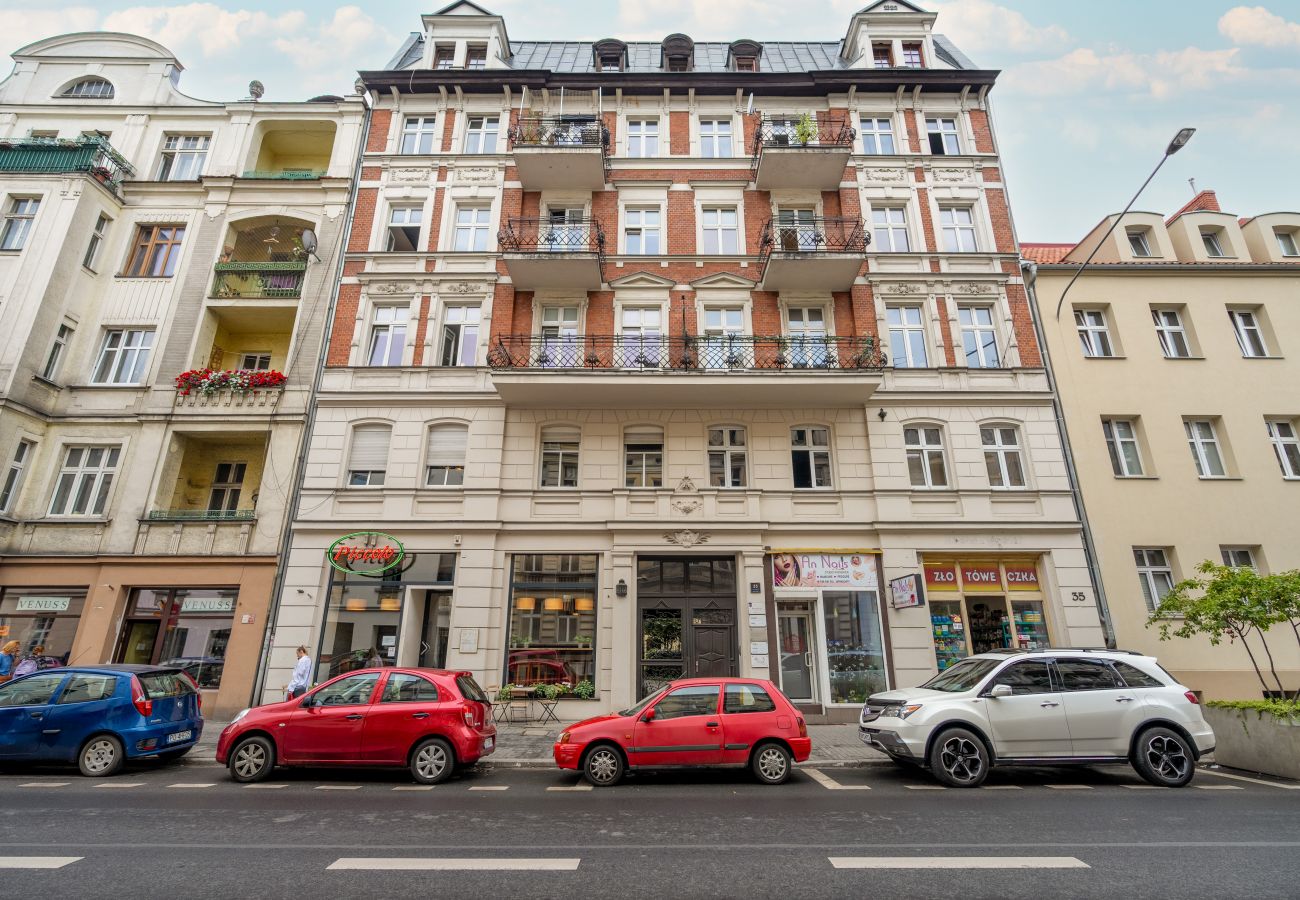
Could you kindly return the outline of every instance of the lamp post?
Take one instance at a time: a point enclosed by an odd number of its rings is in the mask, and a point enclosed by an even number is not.
[[[1154,178],[1169,157],[1180,150],[1188,143],[1195,132],[1195,128],[1186,127],[1179,130],[1170,142],[1165,150],[1163,157],[1101,239],[1095,246],[1085,261],[1080,265],[1063,291],[1056,307],[1055,316],[1058,320],[1066,296],[1072,286],[1131,208],[1143,191]]]

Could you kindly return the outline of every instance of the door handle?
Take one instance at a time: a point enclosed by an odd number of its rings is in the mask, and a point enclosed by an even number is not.
[[[33,719],[38,719],[38,720],[43,718],[43,712],[32,712],[29,716]]]
[[[365,717],[361,714],[354,714],[356,713],[345,716],[345,719],[351,721],[360,720]]]
[[[1044,708],[1056,707],[1059,706],[1059,703],[1052,701],[1046,701],[1039,704]]]
[[[1120,703],[1133,702],[1134,698],[1130,697],[1116,697],[1116,702]]]
[[[711,721],[706,723],[706,727],[719,727],[719,722],[715,721]]]
[[[426,712],[419,712],[412,714],[412,718],[417,719],[424,719],[428,718],[430,714]]]

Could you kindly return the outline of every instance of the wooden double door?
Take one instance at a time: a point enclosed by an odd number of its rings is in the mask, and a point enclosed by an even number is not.
[[[648,695],[674,679],[689,677],[723,677],[737,675],[736,628],[737,604],[735,557],[644,557],[637,560],[638,670],[638,698]]]

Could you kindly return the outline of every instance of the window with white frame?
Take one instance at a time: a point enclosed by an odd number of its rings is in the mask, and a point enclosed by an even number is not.
[[[624,210],[624,252],[629,255],[658,255],[661,251],[661,210],[657,207],[629,207]]]
[[[3,226],[0,230],[0,251],[18,251],[23,249],[41,202],[36,198],[13,197],[4,218]]]
[[[728,158],[733,156],[732,120],[728,119],[701,119],[699,125],[701,156],[705,158]]]
[[[664,467],[664,438],[662,429],[651,427],[629,428],[624,434],[624,454],[625,488],[662,488]]]
[[[1268,435],[1283,475],[1286,479],[1300,479],[1300,440],[1294,420],[1274,419],[1266,422]]]
[[[92,76],[81,79],[65,89],[60,96],[64,98],[89,99],[97,100],[112,99],[115,94],[113,85],[108,81],[102,78]]]
[[[458,304],[445,307],[441,337],[440,366],[475,366],[477,362],[479,335],[481,320],[481,306],[477,304]]]
[[[51,501],[49,516],[103,516],[107,507],[107,502],[120,457],[120,447],[116,445],[106,446],[78,446],[65,447],[64,457]]]
[[[996,331],[993,324],[993,308],[985,305],[958,305],[959,324],[966,364],[968,368],[998,368],[999,360]]]
[[[110,329],[105,332],[98,359],[90,381],[94,384],[134,385],[141,383],[146,373],[155,331],[147,329]]]
[[[269,352],[246,352],[241,354],[240,359],[240,369],[247,371],[268,371],[270,367],[272,356]]]
[[[1253,548],[1238,546],[1220,546],[1222,565],[1232,568],[1257,571]]]
[[[1148,611],[1154,612],[1159,604],[1174,587],[1173,573],[1166,548],[1134,548],[1133,552],[1141,589]]]
[[[60,325],[57,332],[41,372],[41,377],[48,381],[54,381],[59,371],[65,352],[74,332],[73,328],[65,323]]]
[[[379,305],[374,307],[372,316],[367,366],[402,366],[409,316],[409,305]]]
[[[1137,434],[1136,420],[1105,418],[1102,422],[1103,432],[1114,475],[1118,477],[1136,477],[1144,475]]]
[[[0,486],[0,513],[8,513],[12,508],[21,489],[29,459],[35,448],[34,442],[26,439],[20,439],[17,445],[2,486]]]
[[[891,305],[886,306],[887,321],[889,332],[890,352],[895,368],[922,368],[928,366],[923,309],[920,305],[907,304]]]
[[[993,425],[980,428],[981,439],[990,486],[995,489],[1012,489],[1025,487],[1026,483],[1017,429],[1013,426]]]
[[[157,177],[157,181],[192,181],[200,179],[203,174],[207,153],[210,147],[211,137],[206,134],[174,134],[165,136]]]
[[[926,123],[930,152],[939,155],[956,155],[961,153],[960,144],[956,118],[927,118]]]
[[[429,428],[426,454],[425,487],[463,486],[468,444],[468,426],[462,423],[438,423]]]
[[[1126,233],[1132,255],[1141,258],[1153,256],[1148,236],[1148,229],[1144,228],[1132,228],[1126,229]]]
[[[659,153],[659,120],[655,118],[628,118],[627,123],[627,153],[629,157],[640,158],[656,157]]]
[[[744,309],[738,306],[730,307],[709,306],[703,310],[703,340],[700,352],[700,363],[703,367],[719,369],[736,368],[748,365],[750,353],[745,337],[745,322]]]
[[[580,311],[576,305],[566,306],[548,306],[541,308],[540,332],[542,340],[542,351],[537,360],[539,364],[545,367],[576,367],[583,364],[582,349],[578,340]]]
[[[915,488],[934,489],[948,487],[942,432],[938,426],[913,426],[904,429],[904,443],[910,483]]]
[[[207,508],[208,512],[221,513],[229,513],[238,509],[247,467],[246,462],[221,462],[216,465]]]
[[[1281,255],[1287,257],[1293,257],[1300,256],[1300,248],[1297,241],[1295,232],[1291,230],[1275,229],[1274,233],[1278,244]]]
[[[1264,340],[1263,331],[1257,314],[1254,310],[1230,309],[1229,314],[1242,355],[1247,358],[1268,357],[1268,350]]]
[[[1084,356],[1092,358],[1113,357],[1114,353],[1105,313],[1102,309],[1075,309],[1074,317]]]
[[[813,207],[789,207],[783,206],[777,210],[776,249],[793,252],[817,251],[823,249],[824,242],[822,233],[816,228],[816,213]]]
[[[621,357],[615,360],[616,365],[634,368],[654,368],[659,366],[663,345],[662,312],[659,306],[647,307],[623,307],[620,314],[620,341]]]
[[[93,229],[82,261],[84,266],[88,269],[95,271],[98,257],[106,236],[107,229],[111,221],[108,216],[100,214]]]
[[[379,487],[384,485],[392,431],[391,425],[376,423],[358,424],[353,428],[349,455],[348,472],[348,487]]]
[[[387,235],[386,250],[390,252],[413,252],[419,250],[421,225],[423,207],[416,205],[391,206]]]
[[[709,428],[707,433],[709,481],[710,487],[729,488],[744,488],[747,483],[747,436],[744,428],[725,426]]]
[[[400,153],[406,155],[430,154],[434,152],[438,139],[435,128],[436,116],[413,116],[404,118],[400,147]]]
[[[1190,346],[1180,311],[1175,308],[1152,308],[1152,317],[1163,354],[1167,358],[1187,358],[1191,357]]]
[[[458,252],[483,252],[488,250],[490,237],[490,207],[484,206],[458,205],[456,209],[454,233],[454,250]]]
[[[863,153],[869,155],[892,155],[896,152],[891,118],[886,117],[882,118],[864,116],[860,117],[860,129],[863,141]]]
[[[1208,419],[1189,419],[1184,421],[1185,432],[1198,474],[1201,478],[1218,478],[1225,477],[1226,473],[1213,421]]]
[[[974,252],[978,250],[973,211],[972,207],[958,206],[940,206],[939,212],[945,252]]]
[[[1225,256],[1220,239],[1220,229],[1202,229],[1200,232],[1202,243],[1207,255],[1212,258]]]
[[[577,488],[579,467],[580,427],[566,425],[545,426],[541,431],[541,459],[539,483],[541,487],[566,488]]]
[[[739,253],[738,226],[738,212],[736,207],[703,207],[701,211],[702,253],[707,254],[720,254],[733,255]]]
[[[824,427],[813,426],[791,428],[791,457],[793,486],[797,489],[819,489],[832,487],[832,476],[830,454],[829,430]]]
[[[491,154],[497,152],[497,141],[499,126],[499,116],[468,116],[466,123],[465,147],[464,152],[468,154]]]
[[[824,367],[829,363],[829,342],[827,338],[827,327],[824,308],[820,306],[792,306],[787,309],[787,331],[789,338],[789,363],[793,368]]]
[[[910,252],[910,243],[907,225],[906,208],[902,206],[896,207],[872,207],[872,219],[874,235],[874,249],[878,252]]]

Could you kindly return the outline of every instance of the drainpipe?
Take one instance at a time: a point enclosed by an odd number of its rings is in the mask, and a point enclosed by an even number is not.
[[[288,554],[295,534],[293,524],[298,517],[307,456],[317,411],[317,398],[320,391],[335,318],[337,300],[353,223],[353,216],[365,149],[371,124],[371,108],[367,103],[348,198],[343,214],[345,218],[344,227],[338,246],[338,260],[334,277],[335,286],[332,290],[311,389],[307,401],[305,419],[295,464],[296,472],[277,555],[278,563],[272,590],[272,602],[270,606],[252,694],[249,705],[257,706],[264,690],[271,647],[285,585]]]
[[[1047,375],[1058,432],[1061,438],[1076,513],[1081,523],[1085,555],[1091,583],[1097,600],[1105,643],[1108,649],[1116,649],[1116,641],[1103,584],[1098,567],[1096,550],[1080,487],[1075,461],[1042,323],[1039,317],[1039,309],[1036,291],[1037,263],[1022,259],[1020,264],[1030,302],[1029,308]]]

